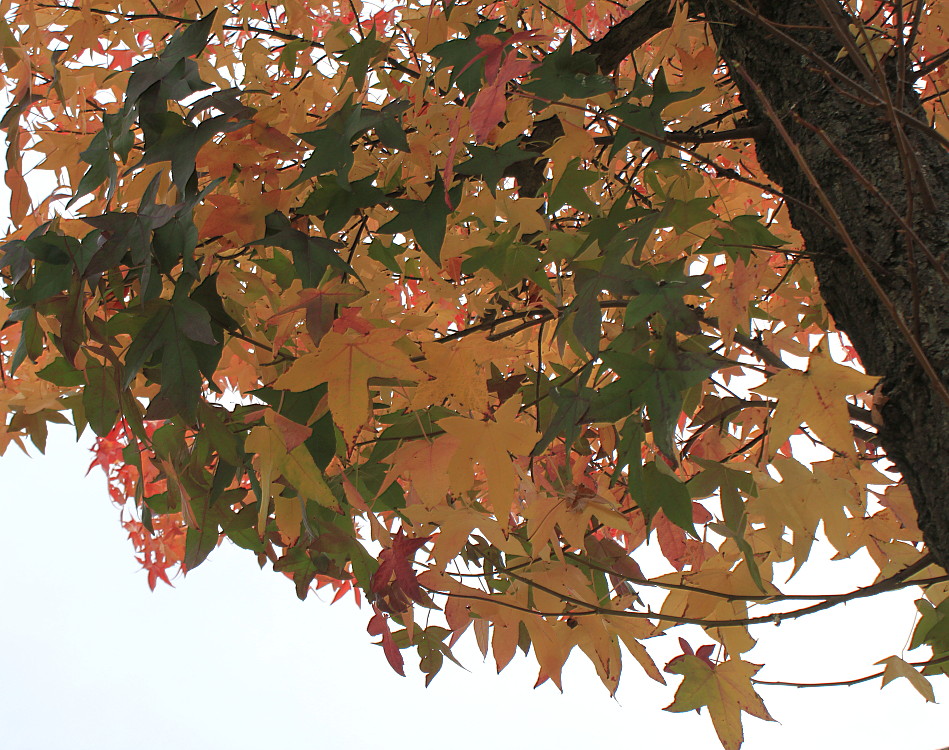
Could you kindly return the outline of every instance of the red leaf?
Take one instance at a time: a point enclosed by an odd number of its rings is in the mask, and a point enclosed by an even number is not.
[[[471,108],[471,126],[475,137],[476,143],[481,144],[487,139],[491,132],[503,118],[506,107],[505,91],[508,82],[526,74],[538,64],[530,60],[517,58],[513,52],[507,55],[499,69],[493,81],[479,92]]]
[[[388,611],[398,612],[406,609],[406,597],[417,603],[430,606],[432,601],[420,586],[413,568],[414,553],[432,538],[429,536],[411,539],[405,536],[401,528],[392,541],[392,546],[382,551],[379,556],[379,567],[373,575],[370,584],[370,591],[378,597],[378,602],[384,605]]]
[[[476,144],[482,144],[487,140],[491,132],[502,118],[506,109],[505,86],[507,82],[501,82],[486,87],[479,92],[471,109],[471,125]]]
[[[370,620],[366,631],[373,636],[379,635],[382,639],[380,642],[387,660],[390,665],[399,675],[404,676],[404,662],[400,651],[395,643],[390,630],[387,624],[387,616],[382,613],[375,605],[373,605],[374,615]]]
[[[707,662],[710,666],[714,666],[711,660],[711,658],[715,648],[715,644],[707,644],[698,648],[695,653],[695,656]]]

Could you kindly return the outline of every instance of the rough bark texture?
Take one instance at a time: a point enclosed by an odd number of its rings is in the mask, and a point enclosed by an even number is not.
[[[769,20],[799,43],[870,89],[851,60],[834,61],[843,46],[815,1],[765,0],[744,6],[755,9],[745,12],[726,0],[710,0],[702,5],[721,53],[733,71],[739,65],[759,88],[761,97],[741,74],[733,74],[751,123],[765,130],[755,143],[759,161],[766,174],[787,193],[816,210],[790,204],[792,222],[805,238],[807,252],[814,262],[823,297],[839,329],[849,336],[869,373],[883,376],[883,393],[888,399],[881,409],[880,442],[910,487],[928,547],[943,567],[949,566],[949,408],[934,389],[893,319],[852,258],[840,236],[829,226],[817,192],[768,114],[762,100],[766,98],[797,145],[857,247],[868,256],[872,272],[904,320],[918,332],[919,341],[943,383],[949,382],[949,290],[919,246],[912,243],[897,217],[854,175],[853,166],[904,216],[912,206],[912,228],[937,259],[949,251],[949,155],[933,136],[919,129],[902,128],[920,169],[907,180],[894,128],[883,107],[860,103],[865,97],[843,82],[830,80],[817,62],[787,40],[782,41],[762,18]],[[925,118],[912,91],[906,91],[904,108],[921,120]],[[822,131],[851,162],[849,167],[806,122]],[[926,208],[920,188],[921,178],[928,185],[936,210]],[[895,98],[895,65],[891,62],[886,77]]]
[[[949,153],[925,128],[903,126],[916,166],[908,171],[898,145],[899,139],[886,109],[826,69],[836,68],[867,89],[873,88],[850,58],[836,59],[844,45],[827,14],[832,11],[845,30],[848,22],[837,2],[773,0],[693,0],[690,11],[704,14],[721,54],[734,72],[733,77],[748,111],[748,125],[760,129],[756,142],[758,160],[770,179],[801,204],[789,206],[793,225],[801,232],[817,272],[821,293],[839,329],[848,334],[869,373],[883,376],[880,442],[903,476],[913,496],[926,542],[937,561],[949,570],[949,408],[935,390],[888,311],[833,228],[816,190],[768,113],[763,100],[767,100],[803,156],[857,248],[864,254],[874,275],[904,321],[913,329],[942,383],[949,383],[949,288],[917,243],[913,243],[896,215],[853,174],[855,169],[881,193],[900,216],[912,215],[911,228],[936,258],[949,258]],[[650,0],[588,49],[599,57],[601,68],[609,68],[671,22],[668,0]],[[926,120],[911,89],[904,91],[904,110],[920,121]],[[888,87],[895,98],[896,78],[893,58],[886,68]],[[927,209],[920,183],[924,181],[935,206]]]

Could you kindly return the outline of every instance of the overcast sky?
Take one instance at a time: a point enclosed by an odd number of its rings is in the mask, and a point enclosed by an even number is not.
[[[564,695],[549,683],[533,691],[536,663],[520,656],[499,676],[466,637],[457,651],[469,672],[448,663],[427,691],[412,659],[407,659],[406,679],[394,674],[365,630],[369,614],[347,600],[331,606],[315,597],[301,604],[285,577],[258,568],[253,556],[226,543],[192,574],[150,593],[97,469],[84,478],[91,454],[75,446],[71,430],[53,432],[47,457],[24,458],[14,446],[0,460],[0,588],[4,600],[0,630],[0,746],[5,750],[155,750],[297,748],[379,748],[407,750],[444,743],[455,749],[586,746],[719,748],[707,715],[664,713],[679,678],[672,676],[668,690],[647,679],[630,658],[616,700],[610,699],[583,655],[575,652],[565,671]],[[759,690],[779,725],[744,717],[747,750],[856,747],[934,750],[949,744],[949,718],[944,706],[927,704],[902,680],[881,689],[876,682],[855,687],[811,690],[772,687]],[[755,631],[766,638],[746,658],[769,663],[761,678],[806,681],[848,678],[876,671],[871,663],[903,649],[913,626],[912,590],[847,605],[842,611]],[[839,578],[813,577],[800,585],[823,591],[873,576],[866,560],[830,566]],[[663,659],[677,651],[673,636],[655,642]],[[945,681],[937,686],[937,699],[949,700]],[[922,648],[906,658],[925,659]]]

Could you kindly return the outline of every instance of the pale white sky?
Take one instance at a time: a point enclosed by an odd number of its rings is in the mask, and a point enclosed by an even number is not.
[[[459,643],[458,654],[470,673],[448,663],[428,690],[408,653],[405,679],[393,673],[364,630],[370,614],[347,601],[331,606],[315,597],[301,604],[285,577],[257,568],[253,556],[226,543],[187,578],[150,592],[97,470],[84,479],[91,454],[75,447],[71,429],[53,431],[47,457],[24,458],[15,447],[0,459],[0,589],[3,593],[0,640],[0,746],[5,750],[215,750],[257,750],[274,747],[408,750],[445,744],[457,750],[606,745],[610,747],[719,748],[708,715],[663,713],[674,693],[645,678],[630,658],[616,700],[610,700],[582,653],[567,661],[564,696],[548,683],[535,691],[536,663],[520,655],[500,676],[481,657],[470,637]],[[925,703],[904,680],[881,689],[876,681],[855,687],[800,690],[765,686],[759,691],[779,725],[745,717],[746,750],[800,750],[805,747],[934,750],[949,744],[946,707]],[[839,611],[758,631],[764,641],[746,658],[769,663],[761,678],[809,681],[847,678],[876,671],[871,662],[902,651],[912,629],[914,591],[851,603]],[[837,563],[799,584],[818,591],[873,577],[869,562]],[[674,635],[656,642],[662,658],[677,652]],[[937,699],[949,700],[949,688],[937,682]],[[922,648],[907,658],[926,658]]]

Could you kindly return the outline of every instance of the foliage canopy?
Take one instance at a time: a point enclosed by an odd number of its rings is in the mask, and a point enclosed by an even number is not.
[[[760,16],[775,4],[522,0],[494,3],[245,2],[2,2],[0,41],[10,105],[2,122],[9,139],[5,175],[13,224],[1,260],[4,288],[0,451],[28,439],[43,451],[49,422],[92,428],[114,500],[133,513],[125,523],[153,587],[176,568],[193,569],[226,537],[292,579],[299,597],[325,585],[371,603],[370,631],[400,674],[404,649],[416,649],[428,683],[466,630],[502,669],[520,647],[537,658],[540,681],[560,682],[562,665],[575,647],[589,657],[610,693],[618,686],[623,650],[657,682],[680,677],[669,711],[706,708],[725,748],[741,745],[740,712],[771,718],[754,689],[754,626],[817,613],[856,598],[911,585],[925,587],[913,644],[933,649],[920,670],[895,655],[885,660],[884,681],[905,676],[931,701],[930,676],[947,672],[949,588],[917,525],[918,490],[899,481],[878,440],[893,385],[863,371],[852,342],[839,333],[818,289],[813,243],[796,218],[806,208],[833,224],[834,204],[812,203],[772,182],[765,137],[791,122],[821,138],[829,160],[786,141],[820,177],[856,171],[869,186],[864,211],[892,212],[914,234],[913,201],[883,193],[833,139],[848,137],[772,101],[735,60],[714,8],[751,18],[764,41],[797,38]],[[944,136],[948,10],[938,2],[815,2],[804,4],[831,55],[797,41],[801,67],[821,67],[825,87],[845,102],[856,98],[847,81],[898,93],[886,148],[897,150],[908,118],[937,138]],[[786,581],[809,562],[818,538],[845,558],[866,550],[880,574],[859,591],[799,598]],[[650,638],[689,624],[703,641],[660,669],[649,654]],[[899,257],[941,268],[922,242]]]

